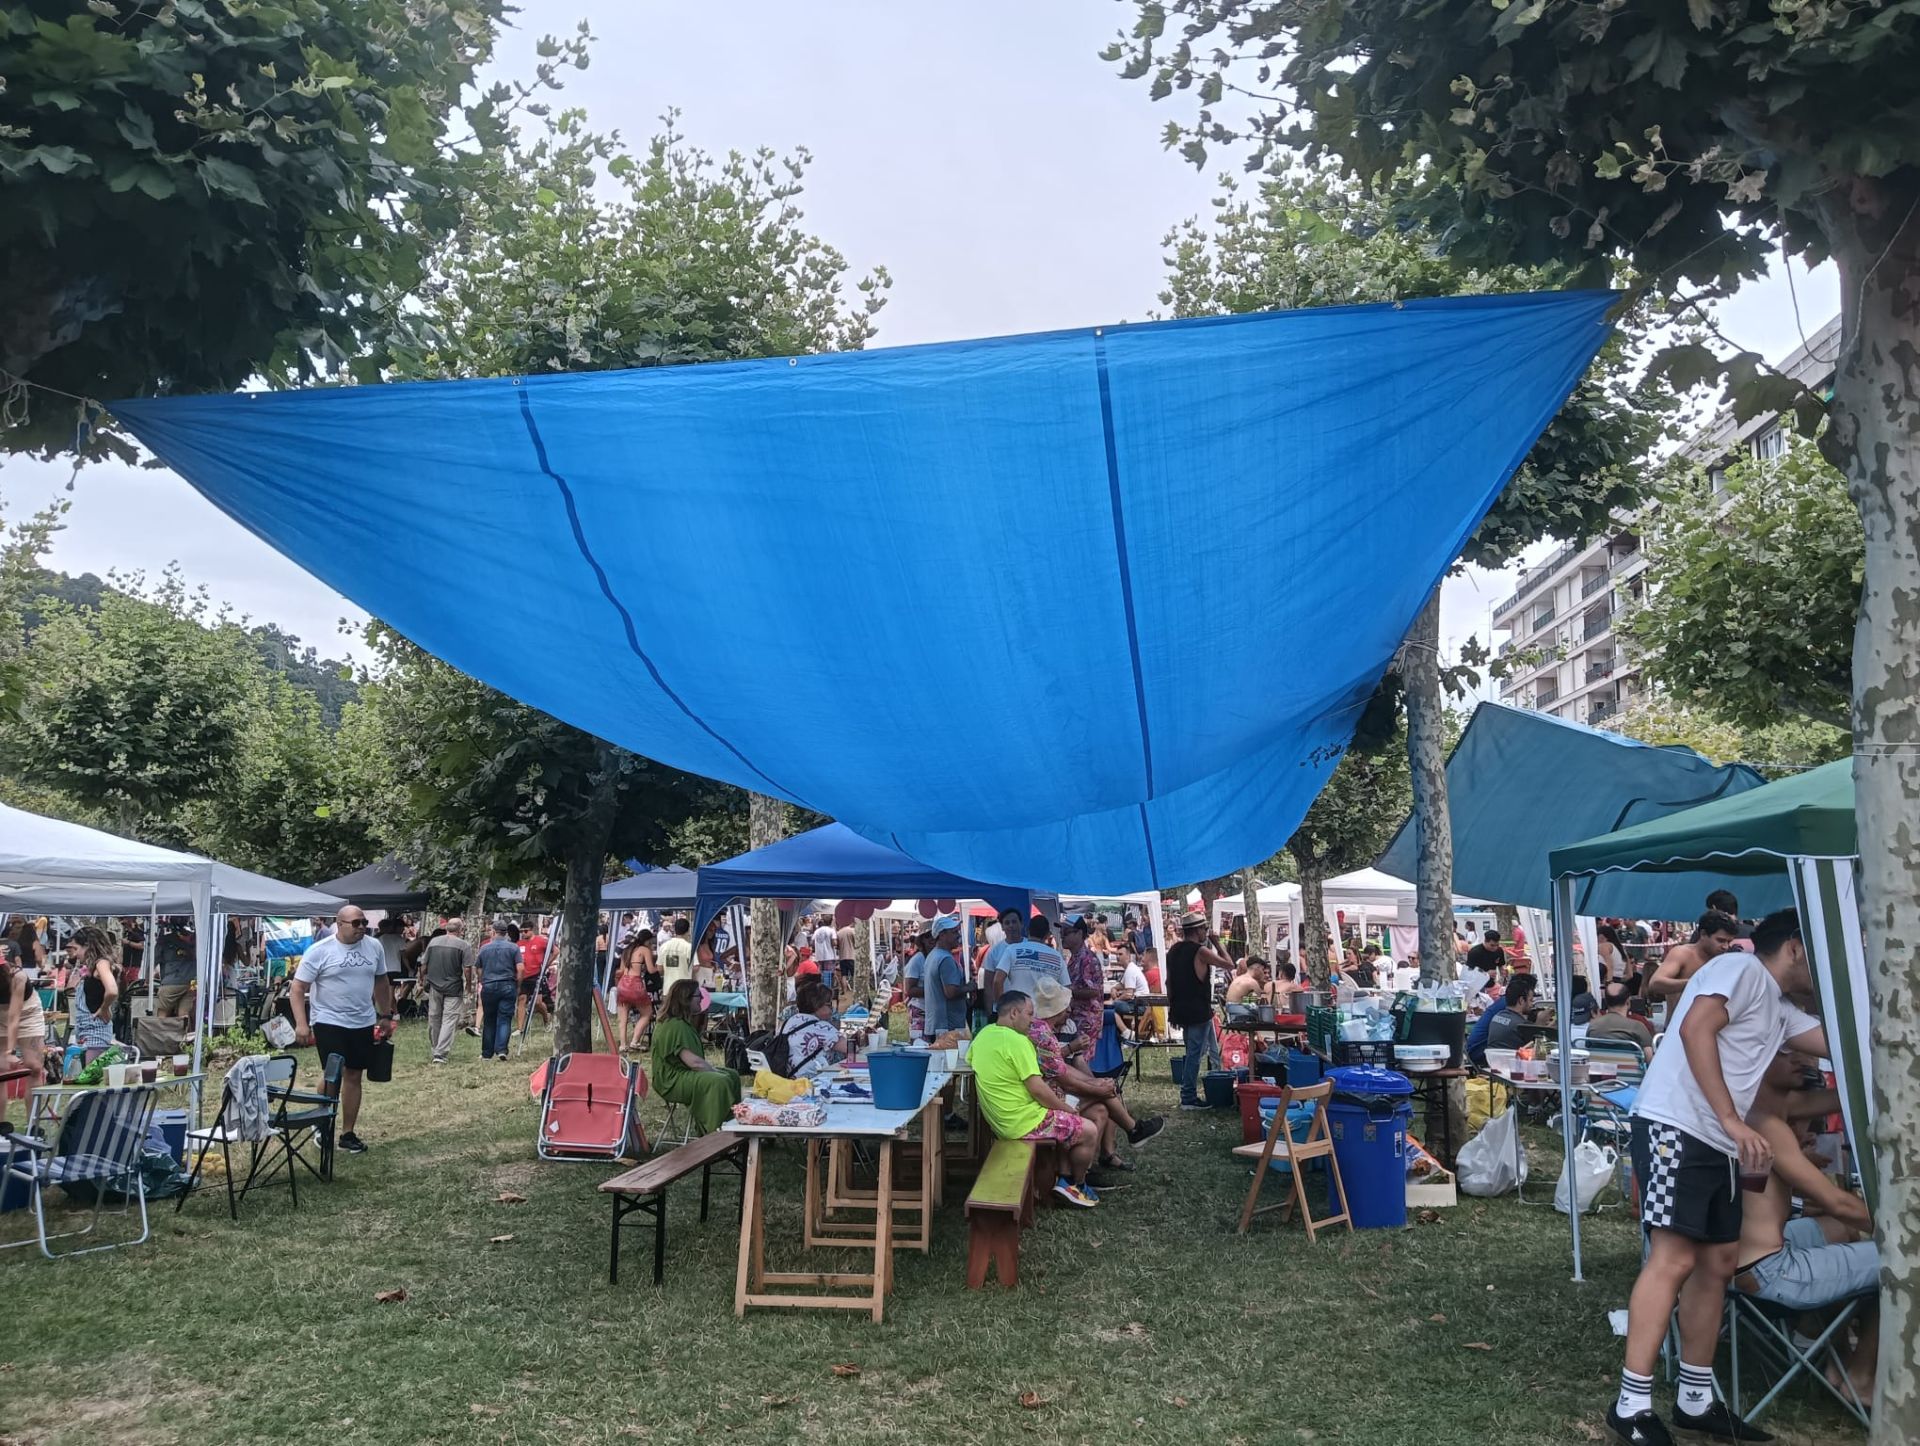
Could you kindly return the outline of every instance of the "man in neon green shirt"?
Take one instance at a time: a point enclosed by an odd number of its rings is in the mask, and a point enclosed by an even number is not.
[[[1069,1203],[1086,1208],[1098,1204],[1098,1195],[1085,1179],[1098,1151],[1099,1127],[1075,1113],[1042,1076],[1035,1048],[1027,1032],[1033,1016],[1032,997],[1017,990],[1001,994],[997,1021],[986,1026],[972,1041],[967,1061],[974,1074],[983,1113],[997,1138],[1058,1143],[1064,1148],[1067,1172],[1058,1177],[1053,1191]]]

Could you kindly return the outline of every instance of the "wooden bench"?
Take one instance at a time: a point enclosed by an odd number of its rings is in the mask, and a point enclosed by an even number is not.
[[[997,1271],[1001,1286],[1010,1288],[1018,1284],[1019,1235],[1034,1222],[1036,1206],[1048,1177],[1042,1148],[1030,1141],[996,1140],[990,1148],[965,1205],[968,1227],[967,1289],[983,1288],[991,1265]]]
[[[635,1211],[651,1215],[655,1221],[654,1284],[660,1284],[664,1277],[667,1187],[698,1169],[701,1173],[701,1221],[708,1217],[711,1170],[721,1163],[743,1177],[743,1204],[745,1137],[715,1131],[653,1158],[602,1183],[597,1189],[612,1196],[612,1221],[609,1283],[617,1283],[622,1226]]]

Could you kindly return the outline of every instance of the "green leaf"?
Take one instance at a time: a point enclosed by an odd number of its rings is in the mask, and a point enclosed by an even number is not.
[[[61,145],[57,146],[36,146],[26,151],[25,156],[28,164],[37,164],[46,170],[55,174],[68,174],[87,158],[71,146]]]
[[[150,150],[158,148],[151,118],[148,113],[129,103],[124,107],[122,115],[116,124],[120,134],[136,149]]]
[[[36,99],[63,112],[68,112],[78,109],[83,103],[81,97],[72,90],[62,89],[44,89],[37,92]]]
[[[215,156],[202,159],[196,163],[198,172],[209,190],[233,197],[264,207],[266,203],[251,172],[234,162]]]

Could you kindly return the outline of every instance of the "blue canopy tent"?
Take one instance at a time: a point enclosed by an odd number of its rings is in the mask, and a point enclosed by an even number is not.
[[[896,349],[628,371],[131,400],[111,408],[138,439],[231,517],[435,655],[504,692],[647,757],[808,806],[953,875],[1109,895],[1217,876],[1275,852],[1306,812],[1416,613],[1606,338],[1612,293],[1563,292],[1450,298],[1077,330]],[[826,641],[850,667],[872,660],[915,673],[966,667],[996,681],[962,698],[939,686],[824,690],[793,707],[788,661]],[[795,584],[792,539],[820,530],[910,544],[919,568],[848,567],[827,588]],[[1273,682],[1226,699],[1195,681],[1198,640],[1233,637],[1236,674]],[[1365,535],[1371,583],[1363,590],[1310,586],[1331,540]],[[621,543],[719,538],[694,564],[662,574],[654,548]],[[508,554],[540,587],[504,590],[473,558]],[[409,537],[406,550],[339,547],[342,517],[361,535]]]
[[[1715,765],[1688,748],[1652,745],[1541,713],[1485,702],[1478,705],[1447,763],[1447,778],[1454,853],[1453,886],[1458,894],[1549,911],[1556,902],[1547,858],[1553,849],[1765,785],[1763,775],[1744,765]],[[1573,915],[1691,920],[1701,912],[1707,892],[1726,885],[1720,872],[1679,870],[1665,873],[1622,872],[1587,875],[1576,885]],[[1741,884],[1742,908],[1754,917],[1794,901],[1784,877],[1760,876]],[[1410,880],[1418,875],[1413,820],[1407,820],[1376,865],[1383,871]]]
[[[865,838],[840,823],[833,823],[698,870],[698,895],[693,934],[697,940],[721,910],[736,899],[824,897],[887,900],[898,898],[984,898],[997,908],[1031,909],[1033,896],[1029,889],[979,882],[939,870]]]
[[[645,871],[605,885],[601,893],[602,906],[616,911],[690,909],[696,904],[696,872],[679,865],[670,865]]]

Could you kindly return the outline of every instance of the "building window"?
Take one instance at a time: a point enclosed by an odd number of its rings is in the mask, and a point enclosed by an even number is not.
[[[1787,436],[1784,428],[1776,425],[1755,438],[1752,445],[1753,456],[1760,461],[1774,460],[1784,455],[1787,448]]]
[[[1725,467],[1717,465],[1708,469],[1707,475],[1710,483],[1712,494],[1718,495],[1725,491],[1726,487],[1727,472]]]

